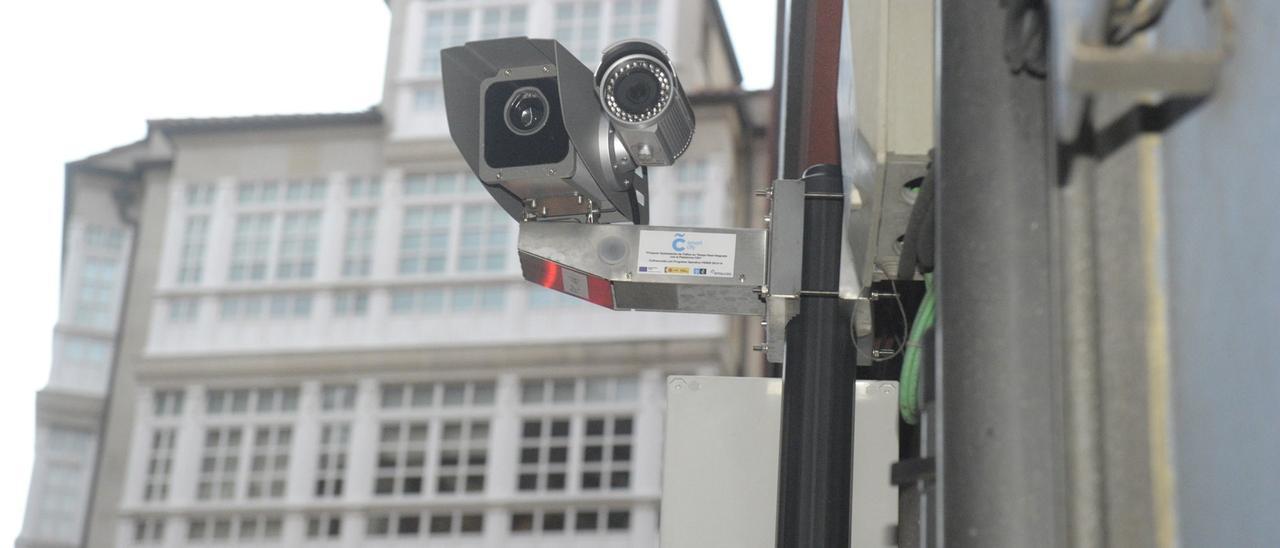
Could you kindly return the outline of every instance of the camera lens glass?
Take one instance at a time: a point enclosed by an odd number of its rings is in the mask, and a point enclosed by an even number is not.
[[[671,100],[672,78],[667,70],[649,57],[641,56],[632,56],[618,61],[610,68],[602,84],[601,93],[602,101],[609,115],[617,120],[632,123],[646,123],[660,115]]]
[[[532,87],[524,87],[515,91],[507,102],[505,113],[506,124],[511,131],[519,135],[530,135],[536,133],[545,126],[548,117],[549,107],[547,100],[539,89]]]
[[[618,80],[615,86],[614,91],[619,108],[625,112],[635,115],[641,115],[652,109],[658,107],[661,99],[659,79],[652,73],[647,71],[639,70],[627,74]]]

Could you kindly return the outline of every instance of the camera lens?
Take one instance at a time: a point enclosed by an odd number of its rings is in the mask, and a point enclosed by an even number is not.
[[[508,100],[505,110],[505,120],[508,127],[511,131],[519,135],[530,135],[539,131],[546,123],[548,117],[549,107],[547,100],[539,89],[532,87],[525,87],[516,90]]]
[[[650,58],[642,56],[634,56],[617,61],[608,71],[603,83],[601,91],[604,105],[609,115],[618,120],[631,123],[643,123],[653,119],[663,112],[671,98],[672,78],[664,68]]]
[[[658,106],[661,98],[659,81],[652,73],[644,71],[636,71],[628,74],[619,79],[615,85],[615,94],[619,108],[625,112],[635,115],[640,115]]]

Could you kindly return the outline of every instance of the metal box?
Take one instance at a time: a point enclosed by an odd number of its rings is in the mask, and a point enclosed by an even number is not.
[[[663,548],[773,548],[775,535],[782,386],[780,379],[691,376],[668,377],[668,401],[660,534]],[[894,546],[899,492],[890,482],[890,469],[898,454],[898,388],[896,382],[858,381],[855,387],[855,423],[852,485],[852,546],[856,548]]]

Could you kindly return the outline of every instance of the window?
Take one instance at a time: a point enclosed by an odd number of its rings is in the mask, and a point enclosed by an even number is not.
[[[346,423],[324,423],[321,428],[318,455],[317,474],[314,495],[318,498],[339,497],[343,495],[350,437],[350,425]]]
[[[152,407],[153,415],[157,417],[175,416],[179,416],[183,413],[184,396],[184,392],[178,388],[173,390],[158,390],[153,393],[153,405]]]
[[[399,271],[402,274],[439,273],[444,272],[449,245],[449,236],[452,210],[449,206],[438,205],[434,206],[412,206],[405,209],[401,237]]]
[[[114,304],[118,272],[118,264],[116,260],[93,257],[86,257],[81,267],[76,310],[76,321],[83,325],[100,328],[110,328],[115,322]]]
[[[265,280],[274,220],[274,215],[270,213],[238,214],[232,242],[232,251],[228,277],[232,281]]]
[[[419,538],[425,534],[430,537],[454,537],[478,535],[483,531],[484,514],[456,511],[440,510],[428,514],[413,512],[383,513],[371,514],[367,519],[366,535],[371,538]]]
[[[440,72],[440,50],[464,43],[469,37],[471,12],[469,8],[447,10],[435,9],[427,12],[424,30],[423,47],[420,59],[420,73],[425,76],[438,76]]]
[[[516,6],[494,7],[487,7],[481,10],[480,19],[480,24],[478,40],[483,40],[526,35],[527,8],[521,4]]]
[[[327,186],[326,180],[321,179],[309,180],[311,181],[297,180],[290,181],[286,184],[285,191],[285,202],[308,202],[321,201],[324,199]]]
[[[438,110],[443,106],[442,95],[441,91],[438,85],[432,84],[425,84],[414,89],[413,102],[414,109],[418,111],[434,111]]]
[[[202,543],[211,542],[223,544],[240,544],[276,540],[282,538],[283,518],[279,516],[265,515],[245,515],[241,516],[193,517],[188,520],[187,541],[194,543]]]
[[[123,228],[117,227],[106,227],[94,224],[89,224],[84,227],[84,240],[86,247],[94,250],[112,252],[118,251],[123,247],[125,232]]]
[[[239,472],[239,455],[242,442],[242,427],[222,426],[206,428],[200,470],[197,481],[196,498],[200,500],[228,500],[234,498],[237,478]]]
[[[682,190],[675,193],[676,202],[675,217],[674,224],[684,226],[698,226],[703,224],[703,212],[704,208],[703,199],[704,193],[700,190]]]
[[[436,494],[479,493],[484,492],[485,482],[485,468],[487,461],[487,450],[489,431],[489,423],[485,420],[452,420],[444,422],[441,432],[438,466],[436,472]]]
[[[483,514],[458,512],[437,511],[430,514],[428,534],[432,537],[440,537],[478,535],[483,531]]]
[[[86,247],[92,250],[110,252],[116,252],[122,249],[124,241],[125,233],[124,229],[119,227],[106,227],[93,224],[85,225],[84,232],[84,240]]]
[[[344,291],[335,291],[333,295],[334,316],[341,317],[362,317],[367,315],[369,300],[369,292],[362,290],[348,290]]]
[[[706,224],[705,211],[705,189],[712,185],[709,161],[701,158],[695,159],[690,158],[670,170],[672,175],[674,191],[674,224],[688,226],[697,226]]]
[[[271,498],[282,498],[285,494],[292,437],[292,428],[288,426],[259,426],[254,431],[254,438],[250,460],[251,464],[248,480],[247,495],[248,499]]]
[[[374,493],[379,496],[418,494],[422,494],[425,469],[425,460],[427,452],[428,426],[427,421],[390,421],[381,423],[380,430]]]
[[[451,296],[451,310],[461,312],[476,310],[481,311],[498,311],[503,309],[505,302],[506,285],[487,285],[485,286],[474,286],[460,287],[453,289]]]
[[[152,432],[142,497],[143,501],[152,502],[166,501],[169,495],[170,481],[174,458],[175,440],[177,433],[177,428],[157,428]]]
[[[624,490],[629,488],[631,483],[631,464],[633,441],[633,418],[629,417],[588,417],[585,422],[582,457],[581,487],[584,491],[607,490]]]
[[[313,297],[312,293],[298,292],[276,293],[268,295],[256,294],[227,295],[219,298],[219,319],[236,321],[261,319],[267,317],[274,319],[300,319],[309,317],[311,313]]]
[[[216,183],[207,182],[205,183],[190,183],[186,185],[184,190],[185,198],[185,204],[190,208],[209,206],[213,204],[215,198],[216,188]]]
[[[343,277],[368,277],[371,272],[375,238],[376,216],[377,210],[373,208],[364,208],[348,210],[342,270]]]
[[[44,431],[44,450],[40,452],[37,467],[43,467],[38,486],[33,486],[39,493],[38,502],[35,508],[36,520],[33,528],[39,538],[67,542],[79,542],[80,526],[83,516],[89,469],[86,459],[91,458],[94,442],[94,434],[87,430],[54,426]]]
[[[91,431],[72,428],[53,427],[48,430],[47,450],[55,456],[70,457],[78,460],[93,448],[94,435]]]
[[[347,183],[348,193],[348,197],[353,200],[360,200],[375,199],[380,196],[382,187],[382,182],[379,176],[375,175],[368,176],[350,176]]]
[[[403,183],[403,195],[408,196],[441,195],[446,195],[458,193],[468,180],[468,174],[451,172],[407,174]]]
[[[264,295],[228,295],[220,298],[220,317],[224,320],[236,320],[259,319],[263,316]]]
[[[635,402],[638,395],[638,380],[636,376],[602,377],[547,379],[527,379],[521,382],[521,399],[523,404],[574,404],[583,402],[594,403],[621,402]]]
[[[612,41],[634,38],[657,39],[658,0],[612,0]]]
[[[602,49],[600,41],[601,21],[600,2],[594,0],[560,1],[555,6],[554,37],[559,40],[573,53],[583,60],[597,58]]]
[[[90,391],[100,391],[105,390],[110,369],[112,345],[104,340],[72,335],[61,335],[61,350],[58,362],[53,366],[51,382],[62,387]]]
[[[278,293],[270,296],[269,307],[269,316],[276,319],[291,318],[306,318],[311,314],[312,297],[311,293]]]
[[[489,406],[493,404],[495,395],[495,384],[491,381],[476,381],[472,382],[426,383],[384,383],[381,389],[380,408],[385,409],[423,409],[437,407],[474,407]]]
[[[485,271],[489,272],[505,270],[510,252],[508,239],[513,220],[500,208],[491,204],[467,205],[462,208],[461,224],[457,257],[457,269],[462,272]]]
[[[104,341],[82,337],[68,335],[63,337],[64,343],[62,357],[64,361],[97,365],[106,365],[110,362],[111,344]]]
[[[190,323],[195,322],[198,317],[200,301],[198,297],[174,297],[169,299],[168,306],[168,318],[171,323]]]
[[[560,492],[566,489],[570,440],[570,418],[527,418],[522,422],[517,483],[517,490],[522,491]]]
[[[296,279],[311,279],[314,275],[319,236],[320,220],[320,212],[292,212],[285,214],[276,266],[276,277],[281,280]],[[294,183],[290,183],[291,189]]]
[[[443,312],[445,307],[445,290],[436,287],[428,288],[402,288],[390,290],[391,302],[391,314],[396,315],[421,314],[430,314]]]
[[[350,410],[354,408],[356,393],[356,389],[355,385],[343,384],[341,385],[324,385],[321,390],[321,409],[324,411],[329,411]]]
[[[274,181],[265,181],[261,182],[242,182],[237,185],[237,202],[242,205],[269,204],[276,201],[278,192],[278,184]]]
[[[154,544],[162,544],[164,540],[165,523],[164,518],[153,517],[151,518],[138,518],[134,520],[133,537],[134,543],[147,545]]]
[[[299,390],[296,386],[285,388],[262,388],[253,390],[245,388],[237,389],[210,389],[206,396],[206,413],[210,415],[259,413],[257,414],[275,414],[290,413],[297,410]]]
[[[35,529],[38,537],[50,540],[74,543],[80,541],[79,535],[83,517],[83,510],[87,480],[87,469],[79,459],[73,460],[56,459],[45,463],[44,470],[39,489],[40,495],[37,509],[38,515]]]
[[[615,532],[624,532],[630,529],[630,510],[625,509],[585,507],[587,508],[555,508],[535,509],[513,512],[511,526],[511,533],[530,535],[578,535]]]
[[[335,514],[319,514],[308,516],[307,519],[306,538],[315,540],[318,539],[339,539],[341,536],[342,516]]]
[[[201,281],[203,272],[203,263],[207,241],[209,225],[209,215],[193,215],[186,218],[181,242],[177,275],[178,284],[196,284]]]

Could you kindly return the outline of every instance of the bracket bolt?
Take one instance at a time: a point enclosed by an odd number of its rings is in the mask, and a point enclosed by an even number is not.
[[[766,352],[768,349],[768,345],[766,344],[753,345],[752,350],[758,352]]]

